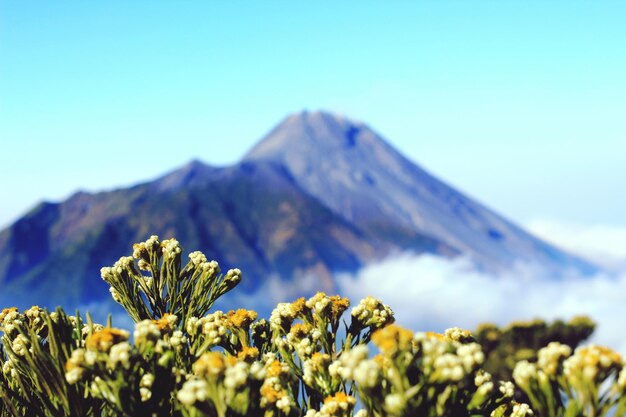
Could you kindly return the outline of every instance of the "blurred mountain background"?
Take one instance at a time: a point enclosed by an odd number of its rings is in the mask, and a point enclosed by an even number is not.
[[[36,304],[92,311],[101,321],[110,309],[119,317],[98,270],[131,253],[131,244],[154,234],[178,238],[187,251],[202,250],[226,269],[239,266],[245,275],[241,287],[215,306],[268,309],[270,305],[321,289],[357,300],[374,294],[393,307],[401,324],[416,330],[438,330],[455,325],[473,329],[481,321],[506,322],[540,316],[548,320],[587,314],[599,323],[595,341],[626,351],[622,327],[626,309],[626,200],[621,193],[626,183],[626,57],[625,2],[544,2],[323,2],[290,4],[271,0],[254,3],[188,1],[184,3],[112,0],[106,3],[0,2],[0,304],[25,307]],[[284,116],[297,109],[328,109],[333,112],[308,111]]]
[[[288,116],[254,146],[238,164],[215,168],[197,160],[152,181],[108,192],[92,193],[80,192],[59,203],[43,202],[0,233],[0,300],[3,304],[80,306],[109,300],[107,285],[99,278],[100,267],[112,265],[119,257],[129,255],[133,243],[147,239],[151,234],[178,239],[188,251],[199,250],[219,262],[224,270],[239,267],[246,276],[239,290],[252,297],[273,278],[292,291],[257,299],[257,307],[266,310],[284,297],[309,294],[313,291],[337,292],[336,274],[356,272],[364,266],[400,253],[430,254],[448,258],[463,256],[472,260],[479,269],[495,273],[509,269],[517,263],[532,264],[559,277],[560,272],[573,270],[589,275],[599,270],[591,263],[570,254],[531,235],[509,221],[436,178],[409,160],[366,124],[327,112],[303,112]]]

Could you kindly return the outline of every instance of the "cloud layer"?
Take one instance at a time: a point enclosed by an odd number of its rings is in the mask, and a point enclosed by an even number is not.
[[[588,225],[543,219],[536,219],[526,223],[526,229],[537,236],[545,240],[588,259],[600,265],[613,270],[626,270],[626,227],[613,226],[604,224]]]
[[[349,297],[355,302],[367,295],[373,295],[380,298],[394,309],[399,323],[416,330],[433,330],[440,331],[448,327],[458,326],[471,329],[481,322],[493,322],[502,325],[514,320],[542,317],[548,319],[562,318],[568,319],[575,315],[587,314],[599,323],[594,342],[605,344],[626,353],[626,330],[623,324],[626,313],[626,273],[602,274],[592,277],[570,276],[557,278],[549,275],[536,266],[520,264],[499,274],[492,274],[479,271],[468,259],[460,258],[451,260],[435,256],[404,254],[370,266],[353,275],[346,274],[339,277],[340,292]]]

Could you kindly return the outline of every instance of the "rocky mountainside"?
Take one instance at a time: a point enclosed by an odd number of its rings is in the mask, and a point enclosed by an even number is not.
[[[469,255],[482,267],[491,270],[505,268],[518,261],[531,262],[554,271],[572,268],[585,272],[593,271],[593,266],[538,239],[456,190],[438,180],[404,157],[367,125],[325,112],[303,112],[289,116],[256,145],[239,163],[228,167],[212,167],[196,161],[153,181],[129,188],[99,193],[78,193],[61,203],[41,203],[0,234],[0,301],[14,304],[79,305],[107,297],[109,292],[99,276],[99,269],[130,253],[132,244],[156,233],[162,238],[175,237],[189,250],[201,250],[226,268],[239,267],[244,271],[243,289],[251,295],[271,278],[297,285],[301,276],[314,277],[309,289],[333,290],[333,273],[356,270],[367,263],[400,251],[425,252],[446,256]]]

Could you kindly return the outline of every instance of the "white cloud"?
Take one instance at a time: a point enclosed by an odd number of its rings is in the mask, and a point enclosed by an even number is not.
[[[433,330],[440,331],[448,327],[458,326],[471,329],[481,322],[495,322],[502,325],[514,320],[542,317],[548,319],[568,319],[575,315],[587,314],[600,324],[593,339],[626,353],[626,332],[624,332],[623,319],[626,315],[626,274],[602,274],[592,277],[571,276],[558,278],[548,275],[539,268],[531,265],[517,265],[510,270],[496,275],[478,271],[469,260],[461,258],[451,260],[430,255],[417,255],[405,254],[364,268],[355,275],[345,274],[339,277],[340,293],[349,297],[355,302],[367,295],[375,295],[393,308],[399,323],[415,330]]]
[[[526,229],[537,236],[545,240],[590,260],[600,265],[614,270],[626,267],[626,227],[621,227],[599,224],[591,226],[544,219],[536,219],[526,223]]]

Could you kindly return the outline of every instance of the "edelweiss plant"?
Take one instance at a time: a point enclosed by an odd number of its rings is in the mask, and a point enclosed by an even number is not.
[[[412,332],[394,324],[393,311],[379,300],[368,296],[351,309],[349,299],[321,294],[277,305],[267,321],[251,310],[211,311],[214,301],[240,283],[241,271],[234,269],[221,276],[218,264],[197,251],[190,254],[186,265],[182,265],[182,248],[175,239],[161,241],[155,236],[134,246],[133,257],[123,257],[111,267],[102,269],[102,277],[110,286],[111,296],[127,310],[135,325],[133,333],[112,327],[110,320],[105,326],[65,314],[60,308],[52,314],[35,306],[21,313],[15,308],[4,309],[0,315],[0,330],[3,334],[0,352],[0,416],[158,416],[371,417],[438,416],[442,417],[485,416],[497,417],[602,415],[604,409],[624,409],[621,400],[626,373],[618,356],[596,347],[571,353],[551,346],[539,352],[537,364],[520,363],[514,372],[517,388],[511,382],[498,380],[484,370],[485,354],[470,332],[455,328],[443,334]],[[536,413],[526,404],[515,400],[527,396]],[[604,390],[605,381],[613,381],[613,386]]]
[[[237,269],[229,270],[226,275],[220,275],[220,269],[217,262],[210,261],[200,252],[192,252],[189,256],[189,262],[182,268],[182,248],[177,240],[171,239],[160,241],[157,236],[151,236],[147,241],[134,244],[133,249],[133,256],[122,257],[111,267],[102,268],[101,273],[102,279],[111,285],[110,290],[113,299],[124,307],[135,322],[148,319],[157,319],[169,314],[176,316],[180,321],[181,327],[185,326],[187,317],[203,317],[218,298],[236,286],[241,281],[241,271]]]
[[[573,352],[569,346],[554,342],[539,350],[537,363],[522,361],[517,364],[513,373],[514,380],[518,386],[528,397],[533,408],[543,416],[556,417],[584,416],[595,417],[611,416],[620,417],[626,415],[626,369],[620,355],[608,348],[594,345],[579,347]]]

